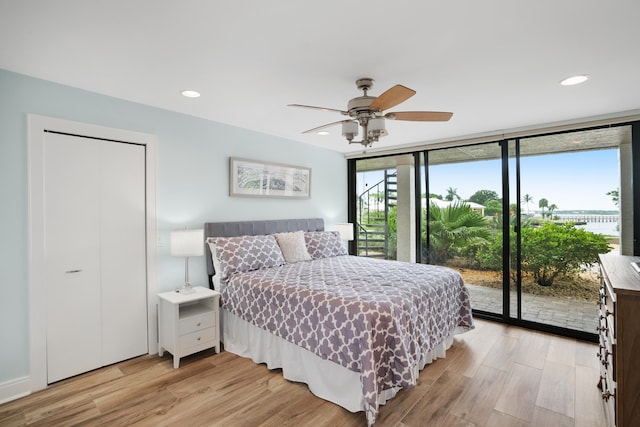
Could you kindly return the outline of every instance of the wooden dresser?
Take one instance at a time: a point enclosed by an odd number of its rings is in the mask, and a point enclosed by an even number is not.
[[[601,371],[598,385],[609,410],[610,420],[618,427],[640,426],[640,274],[632,266],[632,262],[640,262],[640,258],[613,254],[600,255],[601,269],[601,282],[599,306],[599,322],[598,331],[600,343],[598,355],[601,365]]]

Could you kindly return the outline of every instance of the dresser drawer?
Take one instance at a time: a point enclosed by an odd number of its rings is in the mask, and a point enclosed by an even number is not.
[[[616,375],[615,352],[616,346],[611,344],[611,342],[605,335],[600,335],[599,340],[598,358],[600,362],[601,369],[601,373],[607,373],[610,382],[616,381]]]
[[[216,325],[216,320],[213,312],[208,313],[204,313],[199,315],[181,318],[179,322],[179,334],[182,335],[212,327]]]
[[[603,376],[605,377],[601,377],[601,381],[600,385],[602,398],[605,404],[605,409],[608,413],[608,419],[614,422],[615,418],[616,389],[616,384],[610,380],[607,376]]]

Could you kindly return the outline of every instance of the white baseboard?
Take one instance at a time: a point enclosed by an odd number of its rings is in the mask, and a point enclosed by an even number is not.
[[[25,396],[31,394],[30,385],[30,378],[26,376],[7,381],[0,384],[0,404],[8,402]]]

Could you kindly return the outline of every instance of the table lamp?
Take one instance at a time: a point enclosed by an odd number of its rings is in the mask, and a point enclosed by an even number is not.
[[[194,290],[189,281],[189,269],[188,265],[189,257],[204,255],[204,229],[198,229],[196,230],[180,230],[172,231],[170,237],[171,243],[170,245],[171,255],[185,257],[185,282],[182,288],[177,291],[184,294],[194,293]]]

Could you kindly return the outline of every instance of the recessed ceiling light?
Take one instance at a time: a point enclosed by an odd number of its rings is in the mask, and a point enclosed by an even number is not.
[[[320,131],[316,133],[319,135],[329,135],[329,132],[327,131]]]
[[[576,85],[582,83],[586,82],[591,77],[588,75],[575,75],[577,76],[572,76],[565,79],[560,82],[561,85],[566,86]]]
[[[198,92],[193,90],[184,90],[180,93],[184,96],[190,98],[197,98],[201,96],[202,95]]]

